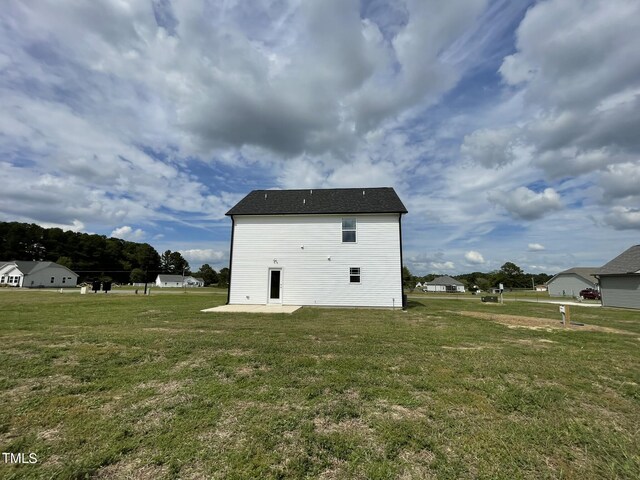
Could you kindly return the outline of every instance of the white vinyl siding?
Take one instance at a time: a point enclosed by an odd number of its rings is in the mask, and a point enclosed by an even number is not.
[[[402,303],[399,231],[399,214],[355,215],[357,227],[357,243],[342,243],[342,215],[234,216],[235,221],[230,294],[230,304],[267,304],[267,285],[265,281],[270,268],[282,268],[282,303],[286,305],[401,307]],[[351,283],[350,268],[360,268],[360,283]]]

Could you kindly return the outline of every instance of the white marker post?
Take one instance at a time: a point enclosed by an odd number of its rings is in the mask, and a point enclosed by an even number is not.
[[[559,306],[559,310],[562,316],[562,320],[563,326],[567,327],[566,318],[566,309],[564,305]]]
[[[504,287],[502,283],[499,284],[500,296],[500,303],[503,304],[503,293]]]

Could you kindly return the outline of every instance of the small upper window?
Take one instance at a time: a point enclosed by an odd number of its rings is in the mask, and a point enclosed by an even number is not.
[[[342,243],[356,243],[356,218],[343,218],[342,221]]]
[[[360,268],[358,267],[350,267],[350,283],[360,283]]]
[[[55,277],[51,277],[50,283],[54,283]]]
[[[62,277],[62,283],[66,283],[66,277]]]

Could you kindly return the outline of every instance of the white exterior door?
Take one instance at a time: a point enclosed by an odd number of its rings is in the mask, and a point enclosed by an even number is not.
[[[267,299],[268,303],[277,304],[282,304],[282,269],[269,269],[268,282],[268,292]]]

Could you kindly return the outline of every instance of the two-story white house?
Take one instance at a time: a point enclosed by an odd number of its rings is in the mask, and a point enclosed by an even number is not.
[[[262,190],[252,191],[227,213],[232,219],[230,258],[230,284],[227,304],[271,304],[323,306],[401,307],[403,298],[402,281],[402,236],[401,219],[407,210],[393,188],[352,188],[350,189]]]

